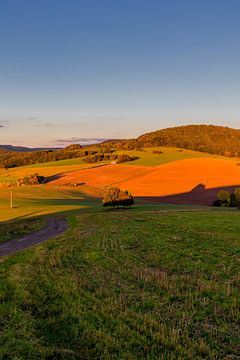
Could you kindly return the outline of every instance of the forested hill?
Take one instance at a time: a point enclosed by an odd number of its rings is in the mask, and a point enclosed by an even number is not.
[[[227,127],[208,125],[186,125],[188,126],[183,126],[168,128],[148,133],[141,136],[136,139],[137,144],[142,147],[161,146],[177,147],[187,149],[214,154],[235,157],[240,156],[240,130],[232,129]]]

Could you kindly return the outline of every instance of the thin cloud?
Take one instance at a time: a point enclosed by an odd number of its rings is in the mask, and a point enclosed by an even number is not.
[[[33,116],[18,116],[17,115],[16,120],[20,120],[19,119],[31,121],[35,120],[37,119]]]
[[[9,125],[11,121],[9,120],[1,120],[0,123],[0,127],[3,128]]]
[[[71,137],[73,138],[63,139],[57,139],[55,143],[56,145],[60,145],[75,144],[75,143],[83,145],[87,145],[96,143],[100,143],[108,139],[104,138],[83,138]]]
[[[44,124],[38,123],[40,124],[34,124],[38,127],[51,127],[52,125],[53,124],[47,123],[42,123]]]

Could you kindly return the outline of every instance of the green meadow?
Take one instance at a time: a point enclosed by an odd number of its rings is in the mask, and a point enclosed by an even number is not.
[[[154,206],[146,208],[139,206],[127,211],[105,211],[96,205],[92,211],[89,203],[89,208],[66,212],[70,228],[65,234],[17,254],[1,260],[1,359],[234,359],[239,357],[239,345],[240,295],[239,289],[240,247],[240,214],[236,211],[224,211],[171,209]]]
[[[115,152],[118,154],[127,154],[131,156],[136,156],[140,158],[132,162],[126,163],[128,164],[142,166],[157,166],[180,160],[196,158],[203,157],[213,157],[213,155],[208,154],[195,151],[188,150],[168,147],[155,147],[153,148],[145,148],[141,151],[135,150],[123,150]],[[159,151],[160,153],[154,155],[154,151]]]

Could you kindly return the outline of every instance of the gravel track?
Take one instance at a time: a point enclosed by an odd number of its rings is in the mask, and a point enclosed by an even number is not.
[[[40,243],[56,236],[62,233],[68,229],[68,225],[65,219],[61,218],[52,218],[47,221],[47,224],[40,230],[36,232],[17,239],[11,240],[4,243],[0,244],[0,256],[5,256],[13,254],[19,251]]]

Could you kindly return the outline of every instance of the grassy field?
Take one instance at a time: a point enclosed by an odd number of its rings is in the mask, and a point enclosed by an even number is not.
[[[159,207],[140,207],[127,211],[103,211],[97,207],[93,213],[90,208],[68,214],[70,229],[60,237],[3,260],[1,266],[1,359],[237,359],[239,355],[240,294],[239,290],[240,244],[240,214],[236,211],[158,211]]]
[[[24,187],[19,187],[5,188],[1,189],[0,206],[0,222],[16,219],[61,213],[92,207],[101,203],[100,199],[90,197],[79,190],[69,187],[58,187],[36,186],[28,186]],[[10,201],[10,190],[13,194],[13,209],[11,209],[9,205]]]
[[[214,157],[214,155],[193,151],[167,147],[156,147],[152,148],[146,148],[142,151],[130,150],[129,151],[125,150],[117,151],[116,154],[127,154],[131,156],[138,156],[139,158],[138,160],[132,161],[128,163],[123,163],[123,164],[128,164],[142,166],[157,166],[171,162],[180,160],[196,158],[203,157]],[[153,151],[159,151],[163,153],[158,154],[154,154]]]

